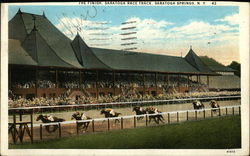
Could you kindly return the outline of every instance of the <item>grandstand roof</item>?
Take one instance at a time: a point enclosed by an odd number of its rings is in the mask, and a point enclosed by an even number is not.
[[[188,62],[194,67],[200,71],[205,72],[212,72],[201,60],[194,52],[192,49],[192,47],[190,47],[190,49],[188,53],[185,57],[185,58],[187,61]]]
[[[237,71],[233,69],[225,66],[221,64],[212,58],[210,58],[206,56],[200,56],[200,58],[205,65],[209,67],[212,71],[217,72],[232,72]]]
[[[26,37],[23,29],[25,28],[25,30],[28,34],[32,32],[34,25],[34,21],[38,31],[42,38],[46,41],[48,46],[64,61],[72,65],[72,67],[80,68],[82,67],[78,62],[73,50],[70,44],[71,40],[68,38],[55,27],[45,16],[41,15],[37,15],[28,13],[24,13],[19,10],[15,16],[9,21],[9,38],[12,39],[17,39],[21,41],[23,41]]]
[[[68,38],[61,32],[43,15],[37,15],[28,13],[24,13],[19,10],[15,16],[9,21],[9,38],[12,39],[19,40],[22,46],[15,44],[10,46],[15,46],[21,50],[16,54],[23,53],[28,53],[29,57],[25,58],[30,60],[26,64],[42,66],[50,66],[89,69],[121,70],[132,71],[156,72],[177,73],[206,74],[215,74],[204,65],[196,54],[192,50],[185,58],[173,56],[151,54],[147,53],[124,51],[90,47],[83,41],[79,34],[77,34],[73,41]],[[10,57],[10,64],[14,64],[20,58],[16,57]],[[11,45],[14,42],[10,42]]]
[[[22,47],[26,50],[33,59],[34,60],[38,63],[39,66],[45,66],[64,67],[73,67],[73,66],[64,61],[59,57],[57,55],[55,52],[47,43],[36,29],[35,27],[30,33],[24,40],[22,43]]]
[[[124,51],[108,49],[96,48],[91,48],[95,55],[107,65],[111,67],[112,69],[117,70],[124,70],[145,71],[152,71],[161,72],[182,73],[200,73],[200,71],[191,66],[185,59],[181,57],[162,55],[149,54],[149,53],[136,52]]]
[[[110,70],[111,68],[109,67],[100,60],[97,57],[87,45],[82,39],[78,33],[74,39],[71,44],[77,58],[80,64],[85,68],[89,68],[106,69]]]
[[[25,51],[21,45],[20,41],[18,40],[9,39],[9,45],[12,45],[10,46],[9,47],[9,64],[26,65],[38,65],[36,61],[29,55],[27,51]]]

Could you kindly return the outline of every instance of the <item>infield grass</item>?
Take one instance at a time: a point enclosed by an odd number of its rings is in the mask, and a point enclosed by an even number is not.
[[[226,116],[228,117],[223,117],[205,120],[188,122],[161,126],[132,129],[119,130],[101,133],[92,134],[88,134],[71,137],[39,142],[33,143],[34,144],[29,143],[10,145],[9,148],[14,149],[145,149],[213,149],[220,149],[241,148],[241,127],[240,116]]]

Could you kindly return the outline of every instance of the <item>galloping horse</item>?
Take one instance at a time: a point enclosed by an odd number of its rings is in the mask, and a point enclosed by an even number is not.
[[[140,115],[147,114],[147,111],[141,107],[138,106],[134,106],[136,107],[133,107],[132,113],[134,110],[136,113],[136,115]],[[142,116],[141,117],[137,117],[137,120],[141,120],[145,117]]]
[[[114,117],[118,117],[121,113],[116,112],[112,109],[102,109],[100,113],[100,114],[104,114],[105,116],[105,118]],[[120,121],[119,119],[115,119],[115,124],[118,120],[118,124]]]
[[[159,123],[160,120],[163,124],[165,122],[163,121],[164,119],[162,115],[157,113],[161,113],[161,111],[157,111],[159,110],[157,108],[149,107],[147,108],[146,109],[147,114],[157,114],[155,115],[150,115],[149,118],[149,124],[151,121],[151,119],[155,119],[154,120],[158,125]]]
[[[212,108],[220,108],[220,107],[217,101],[213,100],[211,100],[210,103],[209,103]],[[217,111],[217,109],[215,109],[212,111],[216,113]]]
[[[55,117],[53,117],[53,121],[51,120],[49,120],[47,115],[43,115],[41,114],[37,117],[36,121],[39,121],[40,120],[44,123],[58,122],[62,122],[66,120],[61,118]],[[55,132],[57,130],[58,126],[59,125],[46,125],[45,128],[49,133]],[[53,129],[51,130],[50,131],[50,126],[53,126]]]
[[[85,116],[85,114],[77,112],[73,114],[72,115],[71,120],[75,119],[76,120],[84,120],[93,119],[87,116]],[[87,122],[81,122],[77,123],[77,127],[79,128],[82,127],[82,130],[86,131],[88,127],[90,122],[89,121]]]
[[[200,101],[196,100],[192,103],[193,105],[193,107],[195,110],[200,109],[204,109],[204,104]]]

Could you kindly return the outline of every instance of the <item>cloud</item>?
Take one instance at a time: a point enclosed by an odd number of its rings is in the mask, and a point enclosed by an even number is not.
[[[239,18],[240,20],[240,15],[238,14],[234,14],[232,15],[226,16],[223,18],[215,20],[215,21],[220,22],[226,22],[231,25],[238,25],[240,21]]]
[[[213,25],[203,21],[193,21],[188,24],[183,26],[177,27],[172,28],[170,31],[171,32],[177,36],[182,37],[189,37],[193,38],[203,36],[201,37],[213,36],[211,35],[217,34],[228,31],[233,31],[238,29],[234,28],[233,28],[229,26],[223,25]]]
[[[213,24],[203,21],[190,21],[189,23],[182,25],[177,25],[174,23],[164,20],[159,21],[152,19],[142,19],[138,17],[133,17],[126,20],[126,22],[133,21],[137,22],[124,25],[115,25],[108,21],[88,21],[90,20],[81,21],[81,19],[76,17],[72,18],[64,18],[66,17],[60,19],[58,24],[55,26],[71,39],[73,39],[77,32],[76,26],[78,26],[82,29],[79,33],[87,44],[90,46],[102,48],[115,49],[122,50],[128,46],[121,46],[122,43],[132,42],[133,41],[127,41],[121,40],[121,38],[128,37],[138,37],[133,42],[137,42],[137,44],[132,46],[137,48],[135,51],[180,56],[181,52],[185,55],[190,45],[197,49],[196,53],[199,55],[209,55],[209,51],[216,51],[223,52],[227,46],[235,50],[234,55],[237,55],[238,51],[237,50],[239,38],[239,28],[231,25],[223,24]],[[136,34],[124,36],[120,34],[135,31]],[[133,27],[134,25],[137,29],[123,30],[121,29],[125,27]],[[223,57],[217,57],[215,52],[213,54],[215,58],[222,59],[221,62],[226,62]],[[109,40],[93,40],[93,38],[105,38]],[[109,35],[92,35],[90,34],[105,33]],[[109,28],[104,30],[92,28],[102,28]],[[101,23],[109,23],[107,24],[99,24]],[[227,16],[225,19],[229,19]]]

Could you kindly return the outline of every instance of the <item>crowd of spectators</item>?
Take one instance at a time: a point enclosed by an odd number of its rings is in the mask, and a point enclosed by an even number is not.
[[[148,94],[143,96],[135,91],[131,90],[127,92],[125,90],[122,94],[115,96],[106,95],[104,96],[100,96],[97,98],[93,97],[89,97],[83,96],[77,98],[62,97],[64,96],[53,98],[47,98],[41,97],[37,98],[27,99],[21,97],[17,97],[14,99],[9,98],[9,107],[23,107],[42,106],[50,106],[63,105],[84,104],[102,103],[119,102],[129,102],[133,101],[150,100],[163,100],[172,99],[193,98],[205,97],[218,96],[239,95],[240,95],[240,91],[232,91],[210,92],[196,92],[182,93],[160,94],[156,96],[148,95]]]

